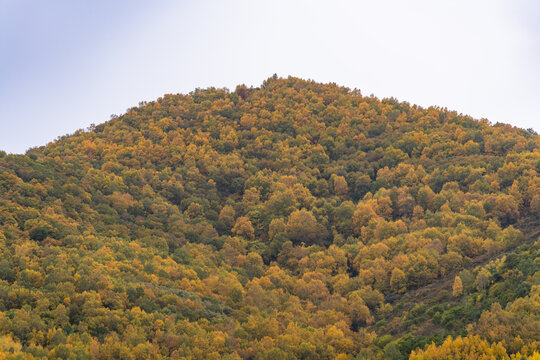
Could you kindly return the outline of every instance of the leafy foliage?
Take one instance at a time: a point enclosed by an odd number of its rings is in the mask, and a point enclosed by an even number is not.
[[[540,211],[540,156],[538,135],[506,125],[493,125],[442,108],[423,108],[393,99],[380,100],[336,85],[273,76],[258,88],[198,89],[187,95],[169,95],[128,110],[125,114],[21,155],[0,155],[0,357],[81,359],[240,358],[405,358],[433,358],[448,353],[501,358],[537,355],[539,327],[539,287],[537,230]],[[416,295],[433,287],[438,294],[429,300]]]

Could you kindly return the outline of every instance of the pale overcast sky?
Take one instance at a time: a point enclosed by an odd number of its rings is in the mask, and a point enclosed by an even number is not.
[[[198,87],[227,87],[233,90],[238,83],[257,86],[274,73],[284,77],[291,75],[323,82],[334,82],[379,97],[392,97],[424,106],[437,105],[478,117],[540,131],[540,0],[467,0],[297,1],[293,0],[243,1],[169,1],[103,0],[83,1],[55,0],[0,0],[0,149],[21,154],[30,147],[44,145],[58,136],[108,120],[111,114],[119,114],[142,101],[151,101],[167,93],[187,93]]]

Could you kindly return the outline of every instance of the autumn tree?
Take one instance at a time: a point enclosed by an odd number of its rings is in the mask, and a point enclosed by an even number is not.
[[[296,210],[290,214],[286,227],[290,239],[297,243],[307,243],[305,244],[321,243],[326,239],[326,229],[321,225],[317,221],[310,211],[303,209],[301,210]]]
[[[452,294],[454,297],[458,297],[462,295],[463,291],[463,286],[461,278],[458,276],[456,276],[452,287]]]
[[[235,211],[232,206],[228,205],[225,205],[221,210],[219,214],[219,220],[229,229],[231,229],[235,224],[235,215],[236,215]]]
[[[244,237],[249,240],[253,240],[255,235],[254,229],[252,224],[250,220],[246,217],[238,217],[233,228],[231,230],[233,233]]]
[[[355,211],[353,215],[353,227],[356,234],[360,234],[363,227],[367,225],[370,220],[377,218],[377,216],[371,205],[361,202],[359,202]]]
[[[406,288],[406,276],[404,272],[400,269],[395,267],[392,271],[390,279],[390,285],[393,291],[400,293],[404,292]]]
[[[411,354],[410,359],[414,360],[443,359],[447,358],[458,359],[503,359],[509,359],[506,350],[501,343],[491,344],[477,336],[468,336],[464,338],[460,337],[453,339],[449,336],[440,347],[432,343],[424,350],[413,351]]]

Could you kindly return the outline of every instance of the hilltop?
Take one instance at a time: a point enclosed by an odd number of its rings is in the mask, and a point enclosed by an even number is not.
[[[166,95],[153,102],[143,103],[104,123],[62,137],[46,146],[31,149],[24,155],[0,155],[0,356],[25,358],[130,359],[188,358],[195,359],[302,359],[408,358],[444,357],[455,351],[465,357],[531,355],[540,348],[540,285],[538,236],[540,229],[540,137],[533,131],[482,121],[442,108],[424,108],[391,98],[381,100],[338,85],[273,76],[256,89],[240,85],[234,91],[212,88],[195,90],[189,94]]]

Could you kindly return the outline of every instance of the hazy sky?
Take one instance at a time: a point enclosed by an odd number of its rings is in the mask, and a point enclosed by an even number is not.
[[[425,106],[438,105],[475,117],[540,130],[540,0],[447,0],[320,1],[270,0],[221,1],[49,0],[0,0],[0,149],[20,154],[30,147],[43,145],[59,136],[94,123],[98,124],[140,102],[153,100],[166,93],[186,93],[198,87],[216,86],[234,89],[237,84],[259,85],[274,73],[284,77],[291,75],[358,88],[367,96],[372,93],[379,97],[391,97]]]

